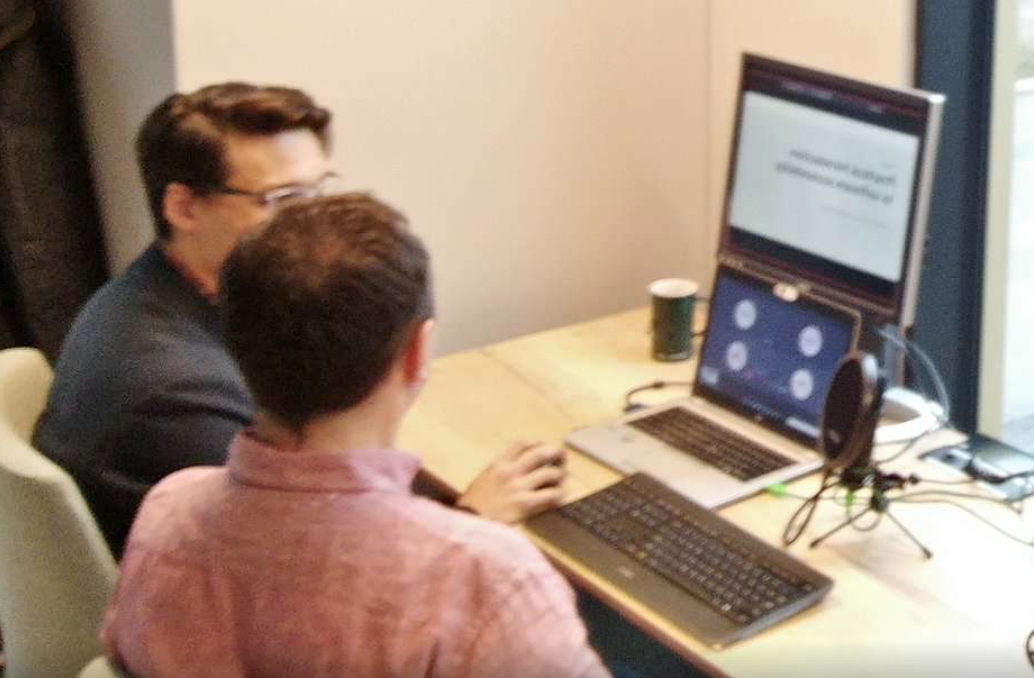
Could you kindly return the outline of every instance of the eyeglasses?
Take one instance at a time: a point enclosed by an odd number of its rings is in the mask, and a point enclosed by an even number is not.
[[[273,209],[284,203],[303,198],[309,198],[337,193],[341,190],[340,176],[333,172],[329,172],[315,183],[300,183],[275,188],[265,191],[248,191],[223,185],[215,186],[202,186],[197,189],[205,192],[247,197],[263,208]]]

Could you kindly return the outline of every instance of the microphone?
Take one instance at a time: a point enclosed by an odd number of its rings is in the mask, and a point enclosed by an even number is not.
[[[872,471],[871,455],[875,430],[879,418],[886,381],[882,375],[875,357],[865,352],[852,352],[840,360],[830,386],[820,421],[819,449],[825,459],[825,468],[840,475],[845,485],[858,487]]]
[[[885,515],[918,547],[926,558],[932,557],[932,552],[915,537],[890,511],[891,498],[886,495],[890,490],[903,488],[911,479],[898,474],[882,472],[872,460],[874,435],[880,414],[886,381],[874,356],[861,351],[850,353],[840,360],[830,386],[820,421],[819,448],[825,459],[825,474],[819,490],[799,507],[786,526],[783,537],[784,545],[792,544],[806,528],[822,495],[828,490],[838,486],[848,489],[849,496],[862,488],[869,488],[868,505],[861,511],[849,514],[844,521],[809,543],[814,548],[845,527],[853,525],[863,516],[872,512],[881,517]]]

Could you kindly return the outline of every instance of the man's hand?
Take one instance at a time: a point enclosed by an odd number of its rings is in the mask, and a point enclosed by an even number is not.
[[[457,506],[468,508],[485,518],[509,524],[517,523],[540,511],[557,506],[562,501],[563,493],[560,485],[566,475],[564,467],[565,453],[563,449],[539,443],[517,442],[481,472],[456,502]]]

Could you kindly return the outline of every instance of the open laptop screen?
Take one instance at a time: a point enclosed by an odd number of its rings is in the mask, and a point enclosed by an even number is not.
[[[702,348],[694,389],[695,394],[725,404],[762,423],[810,444],[816,442],[821,411],[838,362],[855,344],[859,321],[856,313],[802,295],[790,302],[775,293],[772,281],[720,266],[714,284],[706,339]]]

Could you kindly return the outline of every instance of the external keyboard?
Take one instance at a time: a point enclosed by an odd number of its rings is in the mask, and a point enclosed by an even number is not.
[[[530,519],[525,526],[540,539],[567,554],[632,597],[706,643],[720,647],[750,636],[818,602],[831,589],[833,581],[785,552],[771,546],[643,473],[637,473],[585,498]]]
[[[792,464],[793,460],[765,448],[750,440],[681,407],[672,407],[644,417],[627,422],[627,424],[701,460],[710,465],[743,481],[748,481]]]

